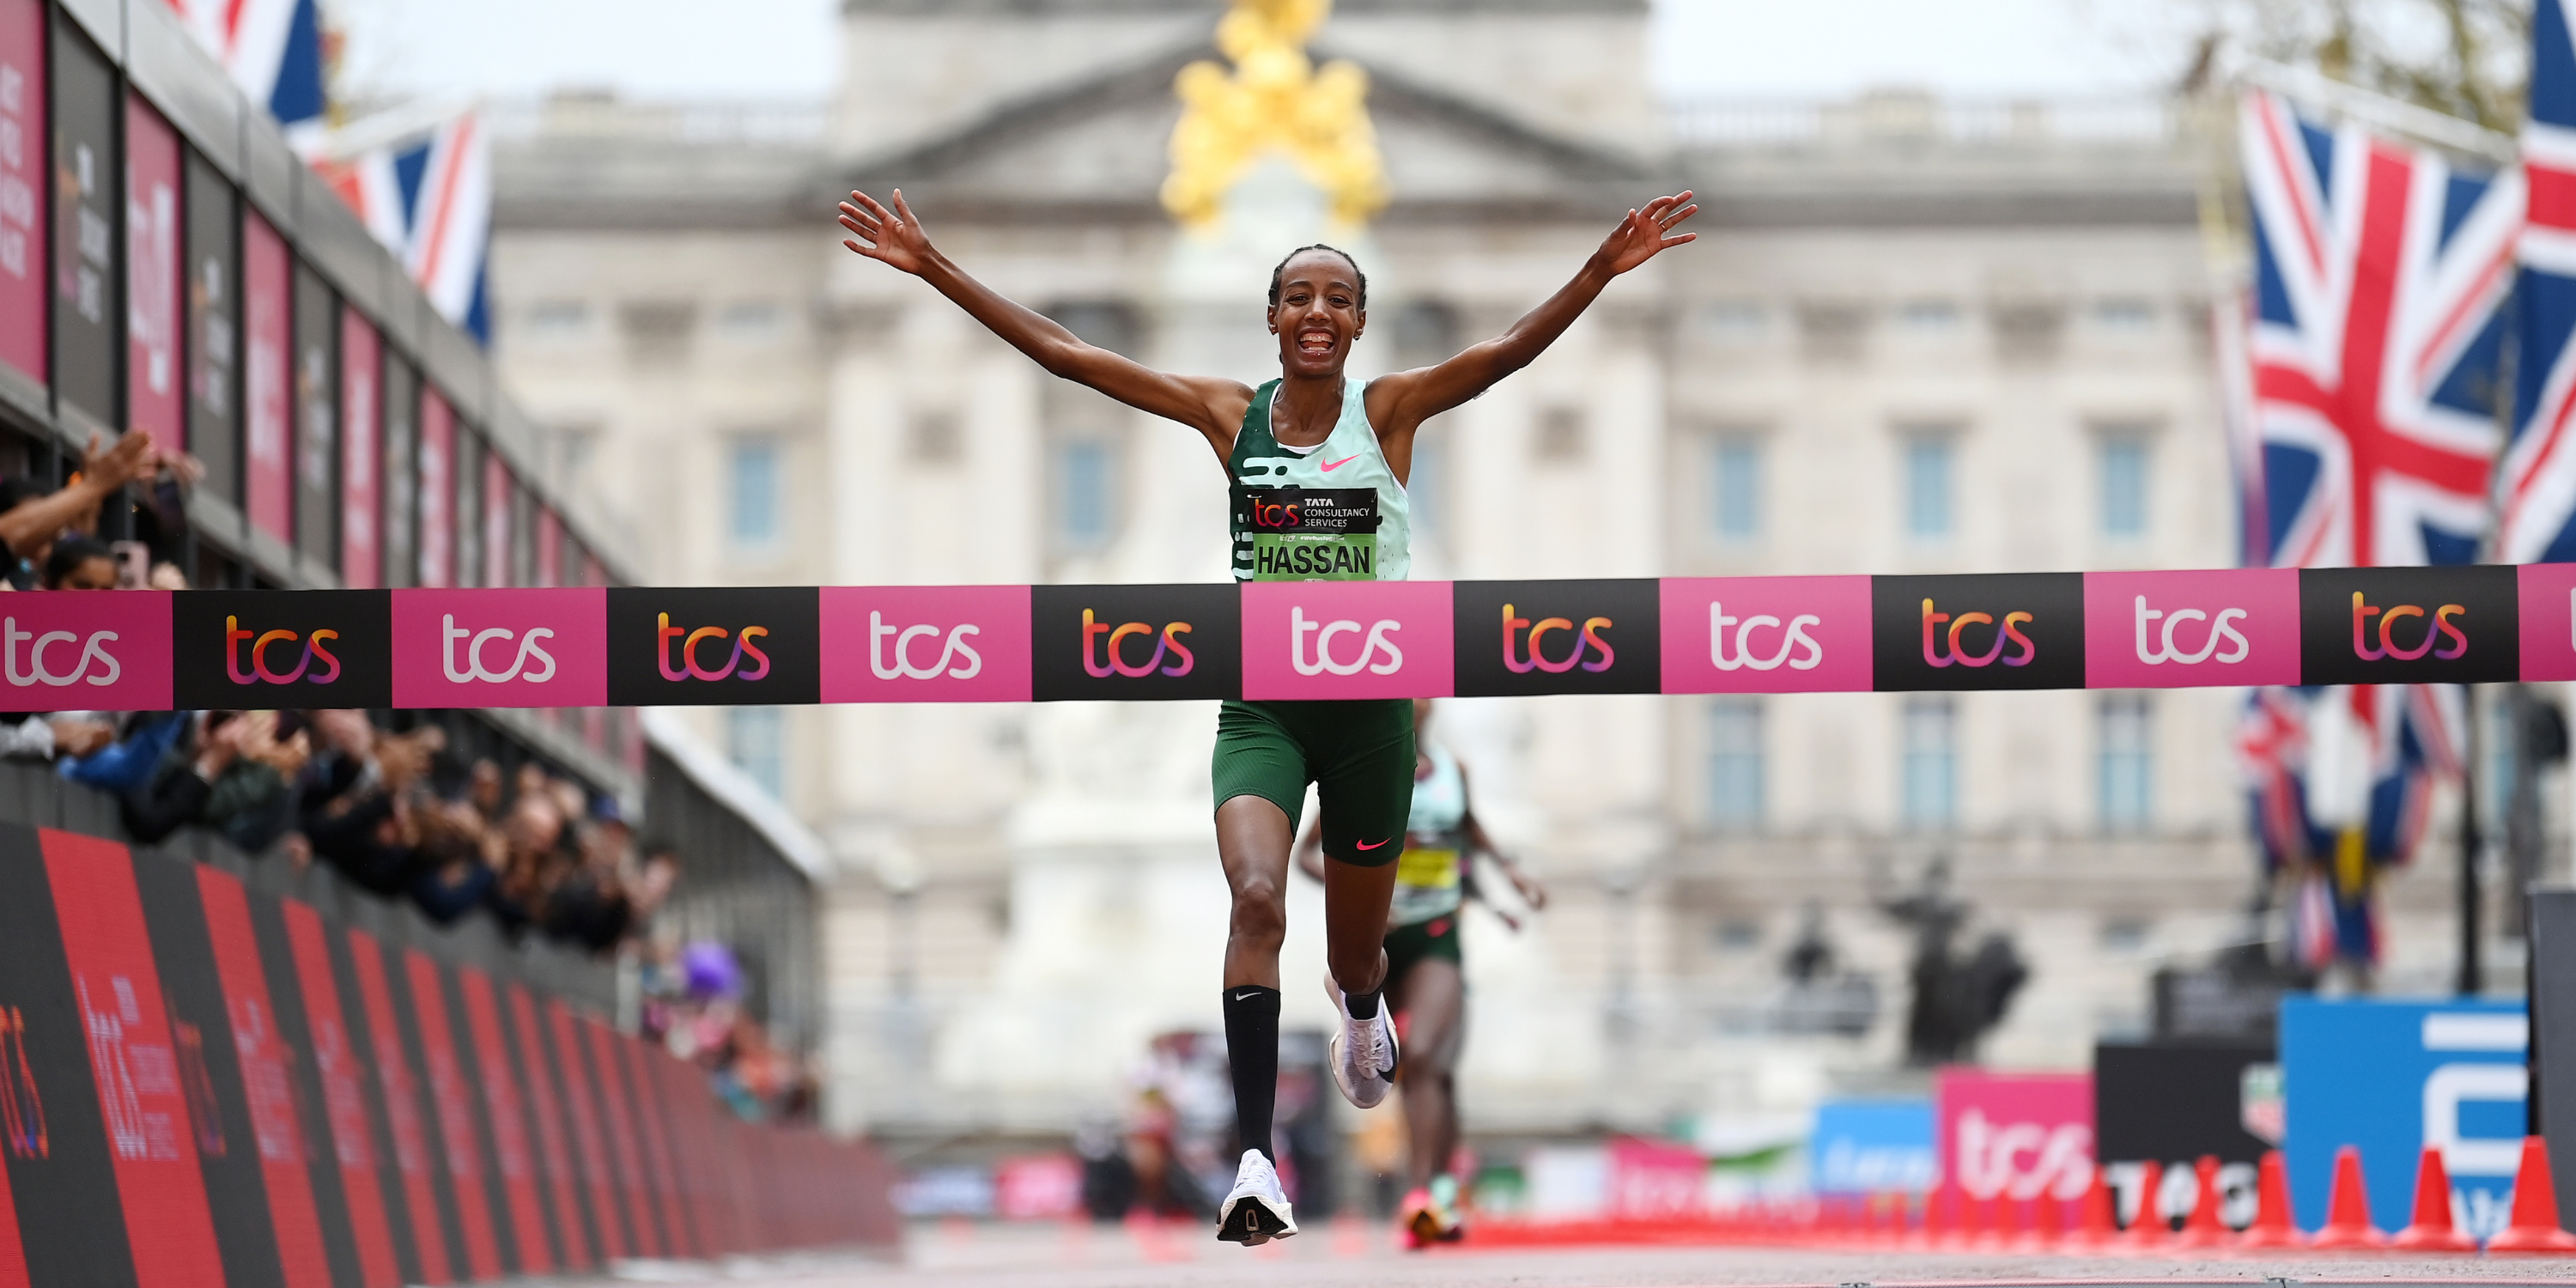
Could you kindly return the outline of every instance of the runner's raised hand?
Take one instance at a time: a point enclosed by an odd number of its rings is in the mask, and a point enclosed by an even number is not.
[[[935,251],[898,187],[892,193],[892,209],[861,191],[852,191],[849,200],[840,203],[838,222],[856,236],[843,242],[853,252],[915,275],[920,275]]]
[[[1688,191],[1655,199],[1642,208],[1632,210],[1595,253],[1594,262],[1613,277],[1634,269],[1664,249],[1694,241],[1696,233],[1674,233],[1670,231],[1696,213],[1699,207],[1692,203],[1693,193]]]

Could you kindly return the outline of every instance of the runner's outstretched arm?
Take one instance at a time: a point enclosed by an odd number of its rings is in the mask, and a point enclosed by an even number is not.
[[[1689,191],[1656,199],[1628,214],[1564,287],[1512,325],[1503,335],[1475,345],[1434,366],[1389,375],[1369,384],[1369,413],[1381,436],[1408,434],[1423,421],[1472,400],[1505,377],[1534,361],[1583,313],[1613,279],[1641,265],[1663,250],[1696,240],[1696,233],[1671,231],[1698,211]]]
[[[857,190],[839,206],[838,222],[853,235],[842,243],[852,252],[921,278],[995,334],[1056,376],[1086,385],[1134,408],[1198,429],[1223,457],[1229,450],[1254,391],[1239,382],[1220,378],[1178,376],[1153,370],[1112,351],[1085,343],[1062,325],[1004,296],[972,277],[935,248],[898,188],[890,207]]]
[[[1548,898],[1545,887],[1524,872],[1516,862],[1497,847],[1472,810],[1472,792],[1468,792],[1469,805],[1462,817],[1460,827],[1469,853],[1480,853],[1494,861],[1500,867],[1523,901],[1533,912],[1545,910]],[[1460,772],[1462,787],[1467,785],[1466,772],[1462,766]]]

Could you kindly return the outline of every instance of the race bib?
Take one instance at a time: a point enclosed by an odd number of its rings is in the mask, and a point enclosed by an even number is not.
[[[1401,886],[1441,889],[1455,888],[1460,882],[1459,853],[1456,849],[1407,847],[1398,859],[1397,882]]]
[[[1261,581],[1377,580],[1378,493],[1374,487],[1341,489],[1257,488],[1238,485],[1233,490],[1235,532],[1248,539],[1250,579]]]

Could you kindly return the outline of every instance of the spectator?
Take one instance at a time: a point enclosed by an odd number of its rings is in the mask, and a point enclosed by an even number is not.
[[[283,742],[276,739],[277,712],[216,711],[182,717],[184,723],[197,728],[193,740],[174,746],[147,786],[123,797],[119,809],[128,831],[145,844],[159,842],[183,825],[193,823],[213,829],[237,847],[256,854],[274,844],[290,820],[288,782],[302,771],[309,745],[300,731]]]
[[[132,432],[103,447],[94,441],[72,483],[54,489],[31,477],[0,481],[0,541],[17,561],[7,578],[15,590],[33,586],[35,571],[66,531],[93,533],[102,504],[147,470],[154,460],[154,445],[148,433]]]
[[[112,590],[117,588],[118,575],[116,555],[106,546],[85,536],[68,536],[56,541],[44,560],[40,580],[41,587],[46,590]]]

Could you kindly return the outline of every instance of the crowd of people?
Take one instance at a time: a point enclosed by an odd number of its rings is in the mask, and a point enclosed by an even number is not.
[[[734,953],[722,944],[705,941],[684,944],[662,939],[644,947],[642,957],[640,1030],[647,1040],[661,1042],[674,1055],[705,1070],[716,1093],[736,1115],[748,1121],[811,1123],[817,1120],[820,1102],[820,1071],[815,1060],[777,1042],[746,1004],[751,984]]]
[[[615,801],[530,762],[509,773],[494,759],[452,756],[446,730],[434,722],[390,730],[362,709],[40,713],[0,726],[0,757],[53,762],[63,778],[112,794],[132,840],[152,845],[187,827],[203,828],[254,856],[278,851],[300,866],[323,862],[364,890],[410,900],[439,925],[485,911],[513,938],[530,934],[601,953],[639,936],[678,878],[678,856],[669,846],[637,840]],[[192,459],[158,452],[147,434],[131,433],[86,454],[79,472],[58,488],[29,477],[0,480],[0,542],[9,548],[6,590],[187,589],[172,536],[185,530],[181,492],[198,471]],[[104,545],[97,536],[101,514],[112,501],[139,494],[130,525],[139,540]]]

